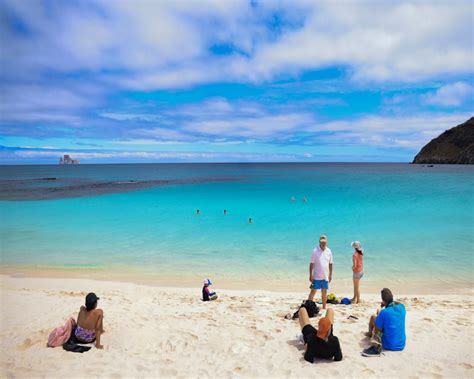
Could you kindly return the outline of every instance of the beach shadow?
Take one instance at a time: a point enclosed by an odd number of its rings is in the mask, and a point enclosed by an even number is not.
[[[305,349],[305,345],[301,344],[298,340],[294,339],[295,340],[289,340],[288,339],[287,344],[296,348],[300,351],[304,351]]]

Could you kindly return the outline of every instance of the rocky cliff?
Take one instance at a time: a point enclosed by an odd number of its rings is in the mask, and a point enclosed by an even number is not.
[[[419,153],[415,157],[413,163],[432,164],[474,164],[474,117],[472,117],[464,123],[450,129],[446,131],[423,147]]]

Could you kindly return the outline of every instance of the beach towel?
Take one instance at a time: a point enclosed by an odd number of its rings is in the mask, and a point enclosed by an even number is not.
[[[48,338],[47,347],[56,347],[61,346],[68,341],[74,328],[76,324],[75,319],[71,317],[67,321],[64,326],[60,326],[54,329],[50,334]]]
[[[74,329],[73,329],[70,336],[67,341],[63,345],[63,349],[70,352],[81,353],[89,351],[92,348],[89,346],[85,346],[78,344],[80,343],[75,336]]]

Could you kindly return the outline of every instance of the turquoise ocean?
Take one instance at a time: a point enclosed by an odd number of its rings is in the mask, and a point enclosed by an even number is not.
[[[267,280],[294,281],[300,277],[307,281],[308,260],[320,234],[327,234],[334,257],[335,279],[351,277],[351,241],[360,240],[365,250],[365,281],[401,282],[420,281],[444,283],[448,286],[471,287],[474,270],[474,167],[437,165],[433,167],[407,164],[295,164],[161,164],[5,166],[0,167],[1,185],[22,180],[32,194],[46,186],[61,186],[70,179],[86,183],[198,178],[190,183],[175,182],[128,192],[94,193],[94,185],[79,197],[62,195],[44,200],[35,199],[23,200],[5,199],[0,202],[1,223],[0,234],[2,266],[21,265],[57,268],[101,268],[139,271],[162,278],[173,276],[225,277],[228,281]],[[31,180],[52,177],[57,180],[44,182]]]

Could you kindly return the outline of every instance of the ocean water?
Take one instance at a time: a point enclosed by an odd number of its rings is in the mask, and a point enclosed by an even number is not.
[[[392,282],[414,281],[441,282],[447,285],[471,286],[474,268],[474,166],[437,166],[431,167],[406,164],[149,164],[54,166],[0,166],[0,181],[23,180],[29,189],[41,193],[42,187],[61,186],[75,181],[85,183],[197,178],[197,181],[170,183],[129,192],[119,191],[97,195],[93,186],[79,197],[65,197],[64,192],[47,200],[0,200],[0,230],[1,264],[6,265],[35,265],[57,267],[92,267],[142,270],[162,278],[173,275],[217,276],[232,280],[306,280],[310,255],[321,234],[327,234],[334,257],[334,279],[351,277],[351,241],[360,240],[364,248],[366,280]],[[57,181],[44,183],[28,180],[55,176]]]

